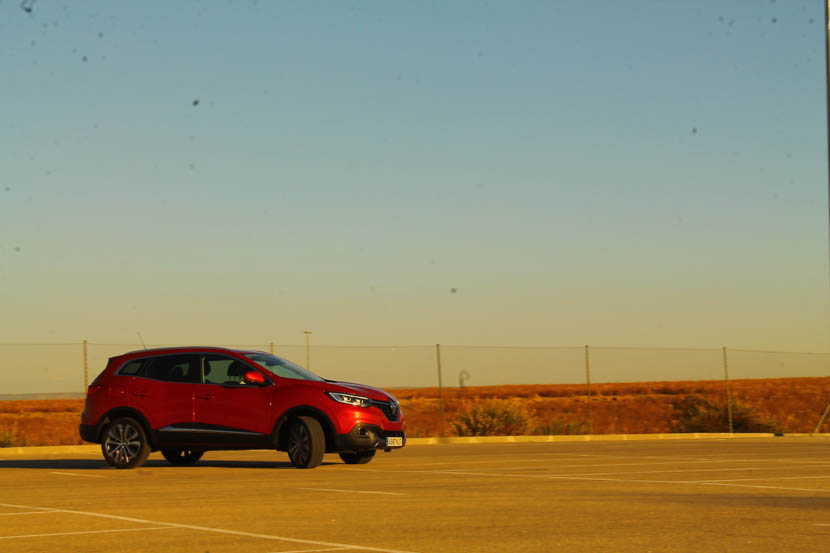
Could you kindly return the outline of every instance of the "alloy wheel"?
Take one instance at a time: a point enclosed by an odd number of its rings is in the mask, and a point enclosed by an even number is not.
[[[142,438],[139,432],[133,425],[125,423],[120,423],[111,426],[107,432],[104,444],[107,455],[118,464],[126,465],[138,457],[141,451],[142,442]]]
[[[306,427],[302,422],[298,422],[292,425],[289,434],[289,442],[288,453],[295,465],[304,465],[309,457],[311,448],[311,441],[310,436]]]

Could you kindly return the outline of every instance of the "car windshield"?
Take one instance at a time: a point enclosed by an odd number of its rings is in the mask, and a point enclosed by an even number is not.
[[[270,354],[258,352],[254,353],[245,354],[247,358],[253,361],[271,373],[279,377],[293,379],[317,381],[322,382],[326,380],[309,371],[289,361]]]

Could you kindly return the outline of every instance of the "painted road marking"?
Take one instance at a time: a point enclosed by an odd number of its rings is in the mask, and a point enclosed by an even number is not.
[[[168,526],[160,526],[158,527],[147,527],[141,528],[119,529],[101,530],[93,531],[84,531],[61,533],[33,534],[27,535],[5,536],[0,536],[0,539],[33,538],[36,537],[44,537],[63,536],[85,534],[108,533],[120,532],[139,531],[151,530],[170,529],[174,527]]]
[[[651,483],[719,486],[782,490],[830,493],[830,489],[811,489],[769,486],[721,483],[708,481],[676,481],[606,478],[599,478],[587,476],[547,475],[507,474],[451,471],[429,471],[425,470],[411,471],[406,471],[362,469],[342,469],[344,470],[374,472],[396,472],[426,473],[457,476],[459,475],[501,477],[529,478],[559,480],[614,482],[625,483]]]
[[[106,478],[103,476],[97,475],[93,475],[74,473],[59,472],[55,471],[50,471],[51,474],[66,475],[72,476],[87,477],[102,478]]]
[[[63,509],[58,509],[34,506],[0,503],[0,507],[55,511],[63,513],[83,515],[100,518],[138,523],[143,524],[164,525],[165,527],[186,529],[248,537],[324,546],[330,546],[343,549],[353,549],[383,553],[415,553],[417,552],[366,546],[294,538],[265,534],[208,527],[175,523],[170,523],[94,512]]]
[[[319,491],[336,492],[353,493],[370,494],[393,495],[407,495],[403,493],[393,492],[371,491],[362,491],[354,490],[338,489],[316,488],[308,488],[302,487],[297,489],[304,490]]]
[[[601,476],[618,475],[641,474],[677,473],[696,472],[715,472],[753,470],[772,470],[768,467],[739,467],[737,468],[717,468],[695,469],[681,469],[663,470],[641,471],[617,471],[611,472],[589,473],[555,474],[549,474],[545,476]],[[513,470],[548,470],[551,468],[560,468],[558,467],[513,467]],[[464,471],[448,469],[444,472],[460,474],[465,472]],[[502,470],[501,468],[481,468],[478,470],[485,470],[489,471]]]
[[[693,481],[697,483],[712,483],[735,482],[745,481],[766,480],[778,480],[801,479],[813,479],[830,478],[830,475],[814,475],[812,476],[793,476],[785,477],[781,476],[771,477],[749,478],[737,479],[715,480]]]
[[[348,549],[355,549],[352,547],[327,547],[324,549],[296,549],[292,551],[275,551],[272,553],[312,553],[312,551],[345,551]]]
[[[51,510],[47,511],[30,511],[24,512],[4,513],[0,513],[0,516],[27,515],[32,514],[43,514],[52,512],[56,512],[54,511]]]

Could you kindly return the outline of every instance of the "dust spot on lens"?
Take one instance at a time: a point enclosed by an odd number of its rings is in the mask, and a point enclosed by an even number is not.
[[[696,128],[692,128],[692,134],[696,134],[698,133],[698,129]]]
[[[87,56],[83,56],[82,59],[83,62],[87,62],[88,61],[88,57]]]
[[[200,102],[200,100],[198,99],[194,99],[192,103],[193,106],[198,106]]]
[[[455,294],[457,292],[457,288],[451,288],[451,290],[450,290],[452,294]]]

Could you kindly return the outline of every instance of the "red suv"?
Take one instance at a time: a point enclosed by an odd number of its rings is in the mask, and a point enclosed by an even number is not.
[[[79,429],[83,440],[101,444],[104,459],[115,468],[131,468],[143,465],[151,451],[160,451],[169,462],[179,465],[193,465],[207,450],[254,449],[274,449],[288,452],[291,461],[297,468],[313,468],[321,463],[324,453],[337,453],[348,464],[368,463],[379,448],[387,451],[403,447],[406,441],[404,416],[396,399],[384,391],[363,385],[326,380],[286,360],[264,352],[208,347],[179,347],[130,352],[110,359],[106,368],[89,386]]]

